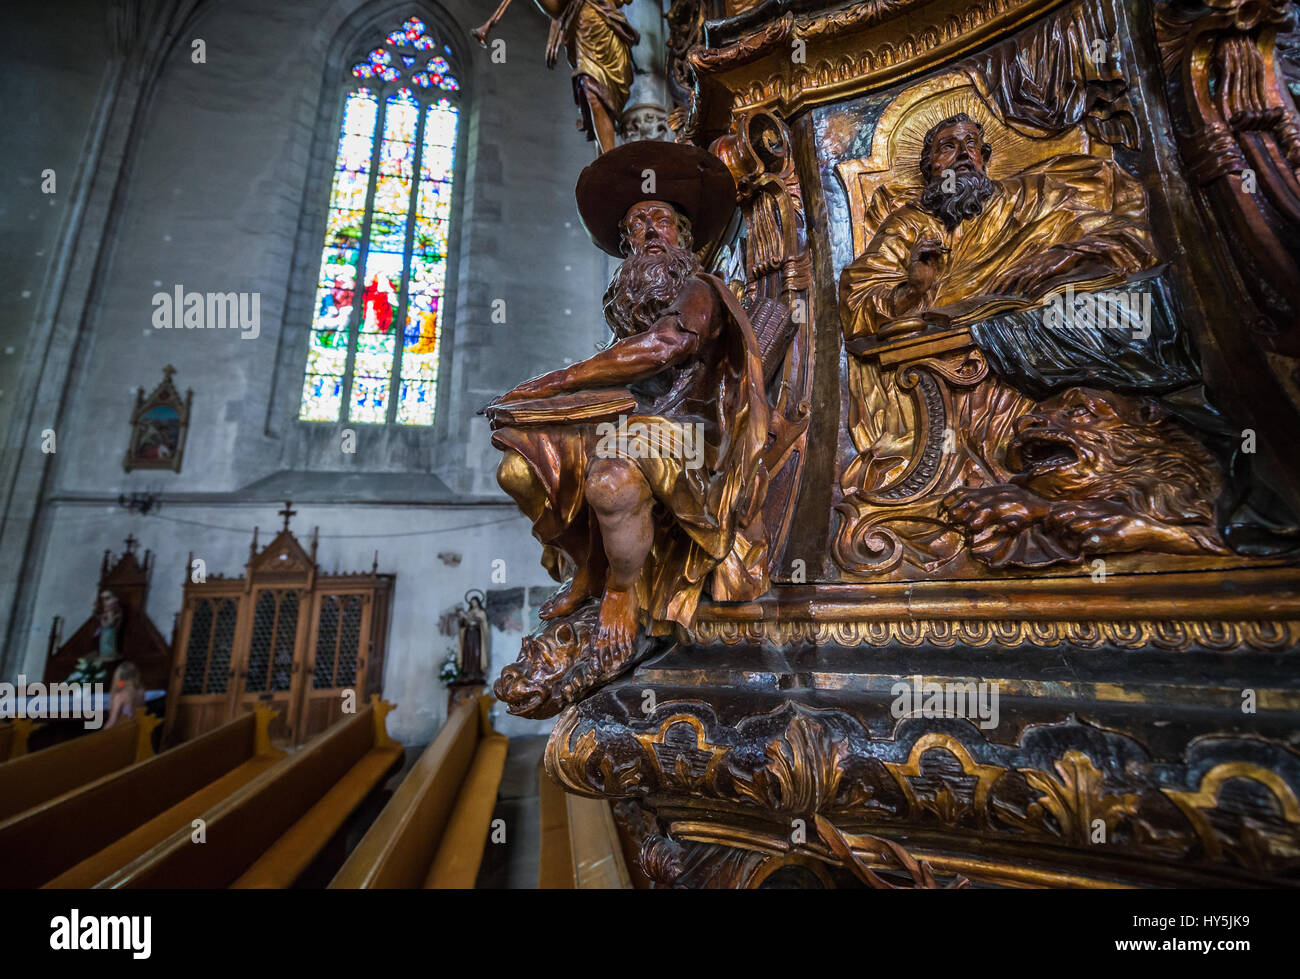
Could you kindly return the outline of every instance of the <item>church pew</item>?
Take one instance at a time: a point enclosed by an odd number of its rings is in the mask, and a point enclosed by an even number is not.
[[[88,783],[153,755],[152,734],[162,719],[143,713],[128,722],[94,732],[0,764],[0,820],[6,819]]]
[[[478,743],[471,766],[458,791],[455,804],[424,883],[424,888],[443,889],[470,889],[475,886],[496,805],[508,750],[509,739],[493,730],[488,715],[491,698],[479,698]]]
[[[546,775],[543,764],[538,766],[538,793],[540,813],[540,841],[538,879],[538,889],[628,889],[634,886],[609,802],[567,793]]]
[[[247,713],[199,737],[44,804],[0,825],[0,854],[17,853],[11,864],[21,872],[22,885],[55,888],[91,888],[176,831],[190,828],[193,820],[281,759],[286,753],[271,746],[269,728],[276,711],[258,704],[253,713]],[[46,837],[61,840],[58,847],[26,849],[32,843]]]
[[[486,696],[457,703],[439,732],[329,885],[333,888],[473,888],[479,870],[505,762],[508,738],[493,731],[487,715],[493,699]]]
[[[18,718],[0,723],[0,763],[18,758],[27,754],[30,735],[43,726],[27,718]]]
[[[571,850],[573,886],[578,889],[630,889],[632,885],[609,802],[603,799],[593,799],[566,793],[568,836]]]
[[[544,764],[539,762],[537,773],[540,823],[540,839],[538,881],[538,889],[572,889],[574,885],[572,855],[568,827],[568,811],[565,791],[545,774]]]
[[[340,831],[365,798],[402,764],[403,748],[386,735],[385,719],[392,706],[372,697],[371,704],[338,722],[201,814],[205,824],[205,843],[193,843],[190,827],[185,825],[94,886],[103,888],[138,887],[156,888],[288,887]]]

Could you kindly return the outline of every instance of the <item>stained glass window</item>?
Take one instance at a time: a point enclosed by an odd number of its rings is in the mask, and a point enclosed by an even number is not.
[[[299,415],[300,420],[426,426],[433,423],[446,290],[449,231],[459,107],[459,84],[445,55],[451,53],[418,18],[410,18],[350,68],[352,83],[345,95]]]

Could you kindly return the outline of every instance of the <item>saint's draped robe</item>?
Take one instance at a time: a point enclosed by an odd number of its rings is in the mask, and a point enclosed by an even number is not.
[[[979,298],[993,295],[997,278],[1054,246],[1070,246],[1086,254],[1083,264],[1058,278],[1032,282],[1022,294],[998,303],[1001,310],[1032,305],[1068,280],[1079,290],[1114,284],[1155,264],[1155,249],[1145,215],[1145,195],[1139,183],[1110,161],[1084,155],[1066,155],[1045,160],[1012,177],[994,181],[995,190],[980,213],[949,231],[942,221],[913,202],[903,204],[885,218],[861,255],[844,268],[840,281],[840,307],[846,340],[874,335],[895,316],[890,300],[896,288],[906,283],[909,257],[914,244],[932,235],[951,251],[942,257],[935,280],[912,315],[959,303],[970,309]]]
[[[546,494],[525,508],[536,538],[545,546],[542,562],[556,580],[562,580],[571,565],[589,560],[584,545],[595,519],[583,496],[586,477],[593,459],[617,456],[636,465],[650,487],[656,512],[654,544],[635,588],[639,607],[647,613],[651,634],[665,634],[674,622],[690,628],[707,579],[714,601],[747,601],[767,591],[767,542],[760,511],[768,476],[761,459],[768,437],[769,412],[758,345],[747,316],[724,282],[702,272],[698,276],[716,295],[715,313],[700,333],[694,357],[630,388],[638,403],[637,414],[625,418],[625,439],[611,439],[592,423],[500,428],[491,437],[496,448],[515,451],[524,458]],[[702,434],[702,445],[692,453],[681,451],[693,439]],[[675,304],[662,317],[676,316]]]
[[[589,107],[581,89],[582,78],[606,109],[617,127],[627,101],[634,76],[634,67],[630,49],[639,41],[639,36],[612,0],[572,0],[559,18],[552,21],[547,48],[547,66],[554,67],[561,47],[565,47],[573,70],[574,96],[582,115],[583,127],[593,139],[594,130]]]

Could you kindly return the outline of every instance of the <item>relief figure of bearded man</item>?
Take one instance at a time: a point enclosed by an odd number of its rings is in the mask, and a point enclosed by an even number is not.
[[[622,114],[637,70],[630,50],[640,42],[640,36],[620,9],[630,4],[632,0],[535,0],[536,6],[551,20],[546,49],[546,66],[554,68],[563,49],[573,70],[572,80],[574,99],[580,110],[579,128],[605,152],[614,148]],[[511,0],[503,0],[486,23],[470,33],[486,48],[488,36],[510,6]]]
[[[924,326],[923,320],[943,322],[1033,305],[1068,282],[1080,291],[1118,282],[1155,264],[1155,249],[1144,215],[1145,196],[1140,184],[1111,161],[1084,155],[1056,156],[998,181],[986,175],[992,148],[984,139],[981,125],[963,112],[935,124],[925,136],[920,163],[925,186],[918,198],[891,211],[861,254],[844,269],[840,283],[841,313],[847,340],[874,335],[892,326]]]
[[[767,545],[759,510],[768,482],[761,458],[768,439],[769,416],[760,354],[748,317],[725,282],[704,272],[692,244],[706,245],[723,231],[736,207],[732,175],[716,157],[685,144],[640,141],[601,155],[580,177],[577,191],[580,214],[595,243],[608,253],[626,255],[604,295],[604,312],[613,336],[609,345],[587,360],[524,382],[487,407],[494,445],[504,452],[497,480],[533,522],[533,535],[544,545],[543,564],[558,581],[571,572],[567,585],[539,612],[544,620],[572,623],[568,649],[544,667],[526,642],[521,661],[505,670],[497,694],[517,712],[528,693],[549,684],[580,660],[584,673],[560,698],[565,701],[618,673],[638,655],[641,624],[653,635],[668,634],[675,623],[689,628],[706,584],[714,600],[749,600],[767,590]],[[655,190],[646,192],[645,173],[653,173]],[[620,438],[607,436],[617,417]],[[548,699],[547,713],[560,709]]]
[[[1009,468],[1005,482],[972,469],[942,503],[945,518],[966,535],[973,555],[991,566],[1040,566],[1081,559],[1084,554],[1129,552],[1143,549],[1184,554],[1225,554],[1225,541],[1248,552],[1267,553],[1294,547],[1294,522],[1235,457],[1236,429],[1216,412],[1204,390],[1194,346],[1172,317],[1147,315],[1114,322],[1046,313],[1067,286],[1080,293],[1119,288],[1159,294],[1157,259],[1141,184],[1114,161],[1086,155],[1056,155],[996,181],[986,174],[992,150],[978,122],[963,112],[937,123],[926,133],[919,162],[923,190],[889,210],[864,249],[840,274],[840,313],[848,352],[868,356],[873,345],[932,327],[964,326],[1002,384],[972,403],[964,425],[1003,453],[989,461]],[[1128,445],[1139,464],[1110,486],[1106,471],[1119,469]],[[1231,482],[1232,507],[1214,517],[1223,472]],[[1217,465],[1189,431],[1196,431],[1219,459]],[[1084,444],[1100,431],[1107,436],[1098,447]]]

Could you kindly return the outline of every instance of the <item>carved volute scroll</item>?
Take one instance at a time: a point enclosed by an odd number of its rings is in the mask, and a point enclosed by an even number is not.
[[[790,132],[780,119],[768,112],[738,115],[731,133],[715,141],[710,150],[727,164],[735,180],[744,223],[744,280],[742,289],[751,310],[766,308],[769,317],[779,317],[789,337],[778,341],[782,353],[775,354],[767,390],[773,407],[770,419],[771,432],[765,463],[774,485],[769,489],[765,518],[773,534],[771,541],[774,561],[780,555],[792,514],[793,491],[799,480],[805,456],[812,381],[812,323],[816,317],[802,195],[795,170]],[[772,571],[780,575],[779,564]]]
[[[1200,199],[1225,246],[1221,254],[1238,268],[1240,285],[1254,313],[1242,319],[1270,351],[1300,357],[1300,308],[1293,293],[1274,284],[1297,281],[1300,276],[1300,180],[1300,119],[1292,92],[1283,84],[1278,47],[1279,37],[1294,29],[1294,6],[1286,0],[1210,0],[1206,2],[1164,0],[1154,5],[1154,21],[1181,152],[1200,191]]]

